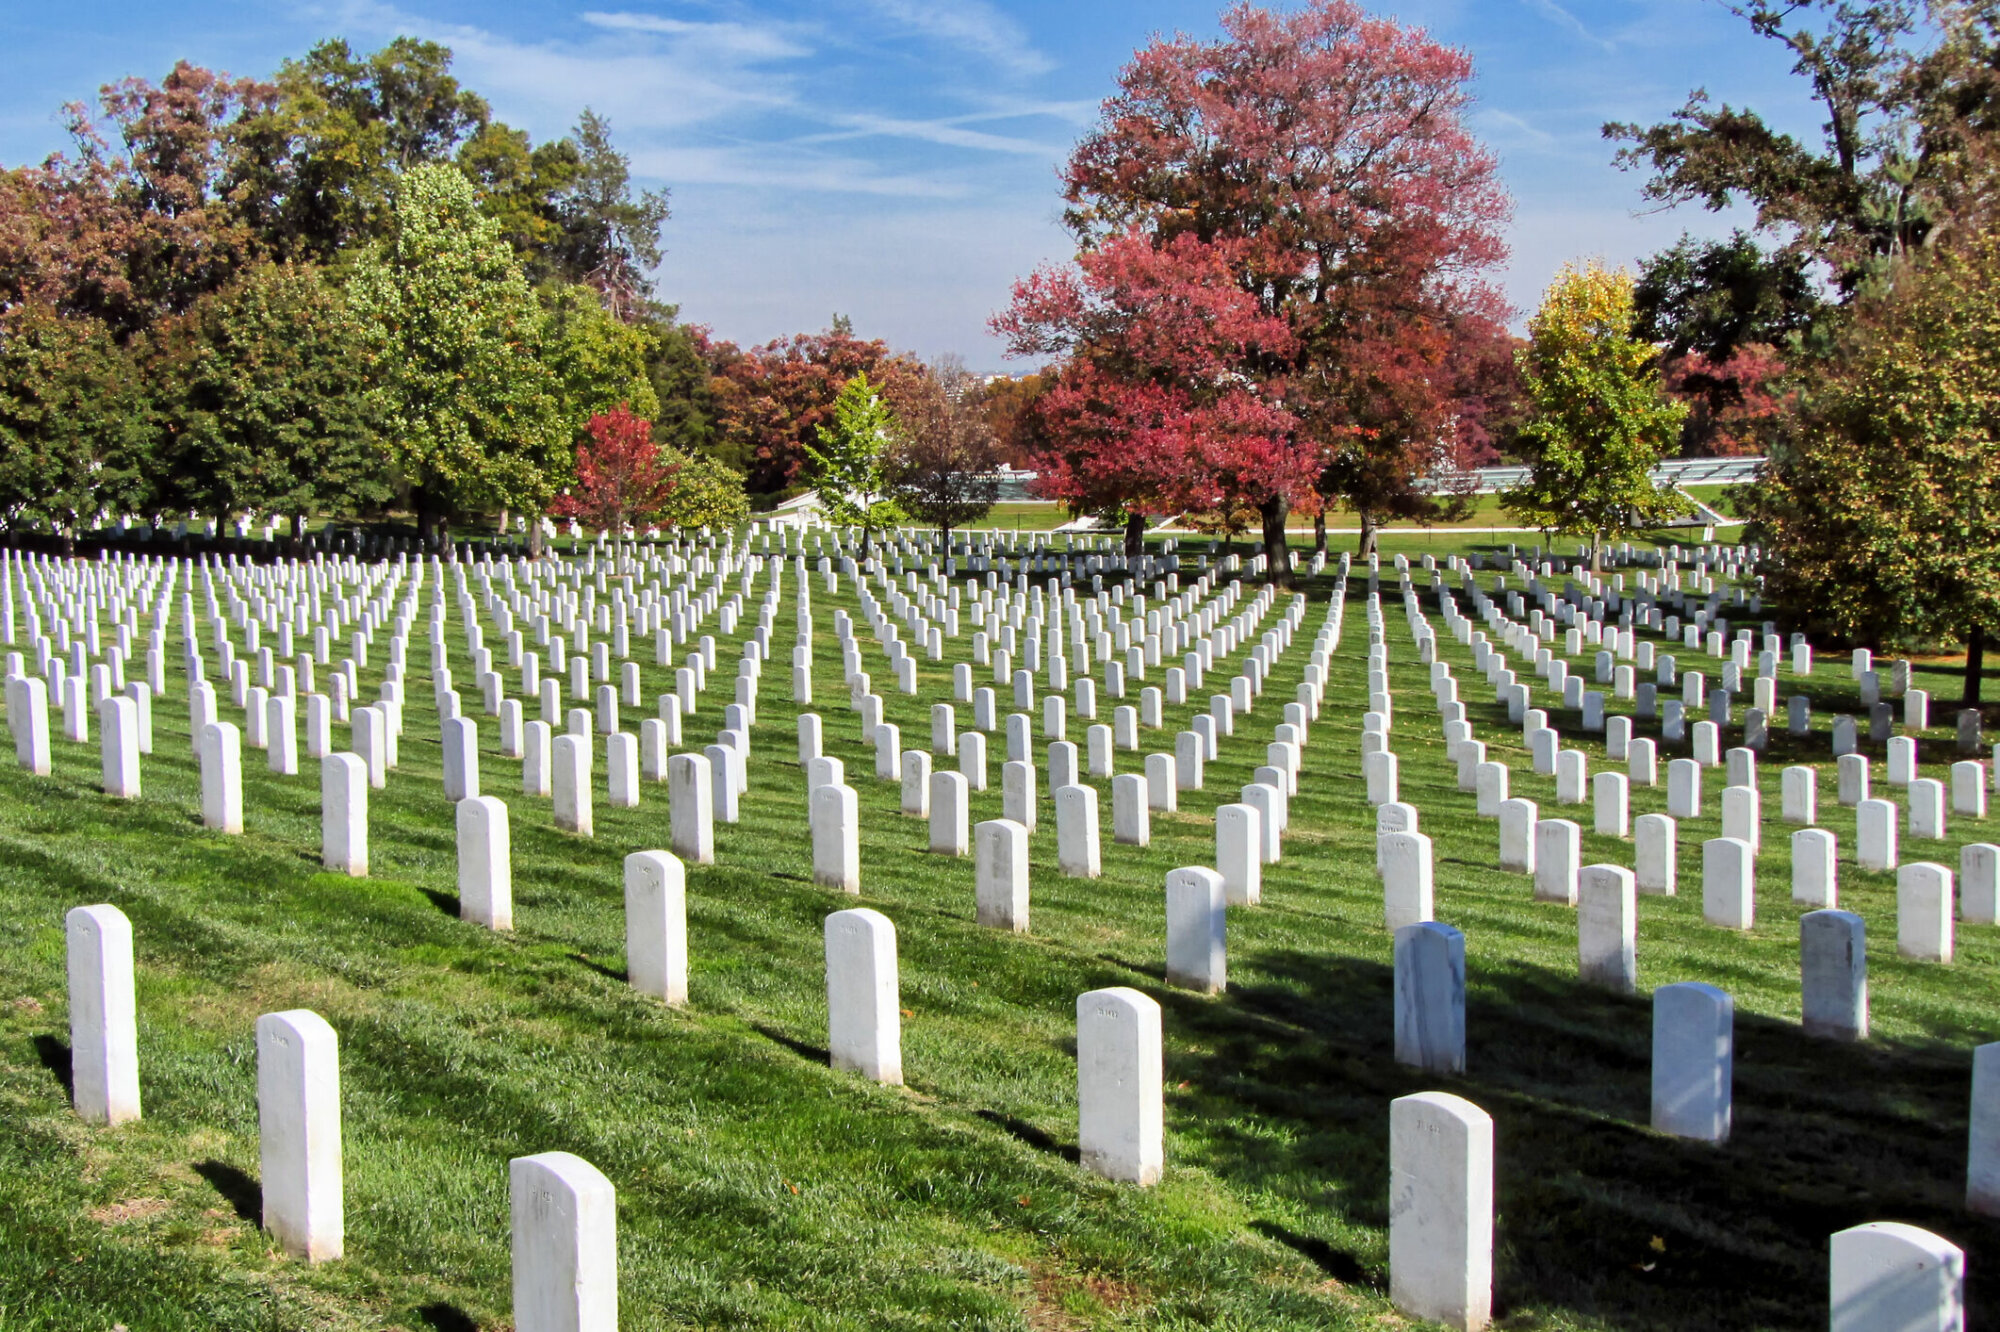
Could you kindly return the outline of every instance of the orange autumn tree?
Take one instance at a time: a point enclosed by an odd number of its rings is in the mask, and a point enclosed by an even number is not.
[[[651,423],[622,405],[613,411],[593,416],[587,424],[588,440],[578,443],[576,459],[577,481],[550,506],[558,518],[572,519],[596,529],[618,532],[628,524],[636,526],[656,521],[676,487],[680,463],[665,460],[651,436]]]

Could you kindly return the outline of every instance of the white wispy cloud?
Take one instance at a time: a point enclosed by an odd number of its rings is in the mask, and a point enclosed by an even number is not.
[[[1614,43],[1598,36],[1575,15],[1554,0],[1522,0],[1529,8],[1599,49],[1609,52],[1616,50]]]
[[[1491,107],[1482,107],[1473,114],[1472,121],[1481,129],[1483,138],[1503,142],[1524,143],[1540,149],[1555,145],[1556,136],[1539,128],[1520,116]]]
[[[1034,157],[1054,157],[1063,151],[1062,146],[966,128],[970,125],[996,118],[989,115],[979,115],[917,120],[862,113],[841,113],[829,117],[843,129],[805,136],[792,141],[801,144],[823,143],[874,137],[899,138],[956,147]]]
[[[866,8],[878,17],[914,34],[976,55],[1016,75],[1042,74],[1053,68],[1053,62],[1033,46],[1022,27],[985,0],[862,0]]]
[[[797,30],[793,25],[774,23],[755,25],[737,22],[699,22],[643,13],[587,11],[577,16],[588,26],[607,31],[665,36],[684,46],[754,60],[777,60],[802,58],[813,54],[813,48],[796,39]]]
[[[964,199],[971,191],[965,182],[936,173],[887,172],[866,159],[790,152],[769,144],[747,149],[737,147],[652,144],[629,149],[632,168],[641,177],[669,181],[673,186],[698,185],[747,187],[796,194],[836,194],[915,199]]]
[[[800,40],[803,31],[793,24],[685,23],[664,19],[645,27],[652,16],[597,12],[583,19],[590,33],[581,40],[521,40],[482,26],[441,21],[374,0],[350,0],[339,7],[345,29],[381,37],[406,33],[450,45],[460,81],[489,97],[501,116],[546,134],[561,132],[585,105],[608,117],[619,132],[679,130],[795,105],[798,99],[795,71],[812,49]]]

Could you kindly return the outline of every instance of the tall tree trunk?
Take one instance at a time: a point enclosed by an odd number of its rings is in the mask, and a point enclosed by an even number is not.
[[[448,562],[455,562],[456,558],[451,536],[451,523],[448,513],[438,516],[437,525],[438,540],[440,552]]]
[[[1262,534],[1266,552],[1269,581],[1278,587],[1289,588],[1293,583],[1293,571],[1286,531],[1286,523],[1289,513],[1289,503],[1281,497],[1273,497],[1260,506]]]
[[[1591,570],[1594,575],[1601,575],[1603,571],[1603,533],[1595,530],[1592,532],[1591,553]]]
[[[438,516],[433,507],[430,490],[427,486],[413,487],[413,500],[416,510],[419,528],[420,544],[426,547],[432,546],[436,536]]]
[[[1316,554],[1323,556],[1327,553],[1328,538],[1325,512],[1323,508],[1314,518],[1314,548]]]
[[[531,559],[541,560],[546,551],[546,534],[541,515],[536,515],[530,523],[528,529],[528,552]]]
[[[1357,546],[1357,554],[1364,559],[1375,553],[1378,547],[1378,530],[1372,509],[1363,507],[1358,510],[1360,522],[1360,534]]]
[[[1964,677],[1964,701],[1967,706],[1977,706],[1981,701],[1981,675],[1983,670],[1984,644],[1984,626],[1975,625],[1969,632],[1966,647],[1966,663]]]
[[[1139,512],[1128,512],[1125,523],[1123,544],[1124,554],[1128,557],[1138,557],[1144,553],[1144,539],[1146,528],[1146,516]]]

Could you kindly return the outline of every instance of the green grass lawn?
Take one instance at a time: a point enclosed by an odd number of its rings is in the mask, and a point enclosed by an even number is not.
[[[569,1149],[601,1168],[619,1189],[622,1328],[1362,1328],[1404,1326],[1385,1302],[1388,1101],[1415,1090],[1454,1090],[1497,1120],[1497,1304],[1509,1329],[1823,1327],[1826,1235],[1861,1220],[1910,1220],[1966,1246],[1973,1319],[2000,1307],[1990,1252],[2000,1227],[1960,1212],[1970,1048],[2000,1028],[2000,931],[1965,928],[1949,968],[1896,958],[1892,878],[1841,867],[1841,904],[1869,918],[1875,1038],[1846,1048],[1798,1033],[1797,927],[1777,793],[1784,740],[1760,769],[1768,815],[1754,931],[1731,935],[1701,922],[1699,840],[1716,835],[1720,774],[1709,776],[1705,816],[1681,827],[1681,897],[1640,899],[1640,988],[1698,978],[1737,1000],[1736,1136],[1720,1149],[1665,1139],[1647,1129],[1650,1004],[1578,986],[1573,912],[1531,901],[1528,879],[1495,870],[1496,830],[1457,789],[1398,605],[1386,605],[1403,791],[1436,844],[1437,916],[1467,932],[1469,1072],[1462,1079],[1418,1075],[1391,1060],[1391,961],[1358,758],[1367,638],[1358,578],[1280,864],[1265,868],[1264,906],[1231,912],[1229,993],[1210,999],[1164,988],[1162,878],[1173,866],[1213,863],[1212,809],[1248,781],[1325,615],[1324,581],[1263,699],[1177,815],[1155,814],[1149,849],[1114,845],[1104,779],[1104,877],[1060,877],[1047,787],[1033,844],[1033,934],[1013,937],[973,925],[972,862],[928,856],[924,824],[901,816],[845,703],[831,614],[856,603],[814,584],[817,709],[862,801],[861,899],[898,925],[907,1088],[884,1089],[826,1068],[821,920],[856,900],[813,886],[788,679],[794,582],[788,576],[756,728],[742,823],[717,827],[718,865],[688,868],[691,1006],[670,1012],[623,984],[621,858],[667,842],[664,786],[631,811],[597,802],[594,840],[558,834],[482,721],[484,789],[512,807],[517,931],[499,935],[457,920],[454,852],[419,618],[399,769],[372,799],[372,878],[320,873],[317,775],[276,779],[246,746],[245,837],[203,832],[180,679],[157,707],[144,799],[121,804],[96,792],[97,748],[57,741],[54,777],[0,776],[0,1329],[503,1328],[509,1326],[507,1159]],[[316,1269],[278,1256],[258,1230],[254,1018],[292,1006],[318,1010],[342,1037],[348,1257]],[[1112,983],[1141,987],[1165,1006],[1167,1173],[1150,1191],[1108,1185],[1075,1165],[1074,997]],[[62,912],[98,900],[124,908],[137,931],[144,1120],[113,1130],[86,1128],[67,1109]],[[1514,790],[1584,823],[1585,861],[1631,862],[1630,846],[1590,835],[1587,806],[1564,812],[1432,610],[1480,737],[1514,767]],[[949,664],[924,663],[918,696],[885,696],[908,748],[925,742],[930,704],[949,699]],[[1825,661],[1811,683],[1818,725],[1855,692],[1844,662]],[[733,641],[685,739],[709,742],[738,652]],[[1905,844],[1905,857],[1944,860],[2000,828],[1955,820],[1949,844]],[[1836,805],[1821,732],[1821,821],[1852,848],[1853,813]],[[990,791],[973,794],[973,820],[1000,816],[997,735]],[[1141,747],[1166,750],[1192,710],[1180,707]],[[1924,739],[1928,767],[1951,759],[1943,726]],[[1664,788],[1634,791],[1633,814],[1663,810]],[[645,664],[648,697],[669,678]]]
[[[1054,502],[1038,501],[1010,501],[995,504],[987,516],[970,526],[970,530],[979,531],[998,529],[1007,532],[1025,532],[1049,531],[1072,520],[1072,515],[1066,506]]]

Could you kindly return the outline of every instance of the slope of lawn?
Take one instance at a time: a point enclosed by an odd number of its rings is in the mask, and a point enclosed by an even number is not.
[[[453,837],[419,618],[399,768],[372,798],[372,876],[357,881],[319,871],[318,777],[274,778],[247,746],[244,837],[202,831],[181,679],[158,704],[143,799],[117,803],[96,792],[97,747],[57,741],[54,777],[0,776],[0,1328],[508,1328],[507,1159],[567,1149],[598,1165],[619,1189],[622,1328],[1356,1328],[1402,1326],[1385,1301],[1388,1102],[1414,1090],[1451,1089],[1497,1119],[1498,1305],[1509,1328],[1804,1328],[1824,1325],[1826,1235],[1861,1220],[1911,1220],[1966,1246],[1973,1318],[1994,1310],[1993,1224],[1961,1213],[1970,1048],[2000,1027],[1996,930],[1965,927],[1949,968],[1895,957],[1893,877],[1842,869],[1842,905],[1867,916],[1876,1035],[1858,1047],[1807,1040],[1798,1032],[1797,925],[1777,791],[1784,739],[1760,769],[1767,814],[1755,930],[1737,936],[1701,922],[1698,843],[1717,834],[1718,772],[1703,814],[1681,827],[1681,896],[1641,898],[1639,998],[1577,985],[1573,912],[1531,901],[1527,879],[1495,870],[1496,831],[1456,786],[1397,599],[1384,594],[1403,788],[1437,847],[1437,915],[1468,935],[1468,1075],[1422,1076],[1391,1061],[1391,957],[1358,758],[1367,637],[1358,576],[1280,864],[1266,867],[1264,906],[1231,911],[1229,993],[1210,999],[1164,988],[1162,877],[1176,865],[1213,863],[1213,809],[1249,780],[1326,614],[1326,579],[1260,702],[1177,814],[1154,814],[1150,848],[1113,845],[1105,778],[1102,879],[1060,877],[1044,769],[1029,936],[1005,936],[972,924],[972,862],[929,856],[923,823],[902,817],[846,704],[831,617],[856,601],[813,580],[816,709],[862,803],[862,897],[898,925],[907,1088],[883,1089],[826,1068],[821,919],[856,900],[812,885],[789,680],[794,582],[788,568],[739,825],[717,827],[718,865],[688,869],[691,1006],[670,1012],[623,984],[621,857],[667,844],[664,787],[623,811],[597,800],[594,839],[559,834],[483,722],[483,786],[512,807],[517,930],[499,935],[457,920]],[[318,1010],[342,1037],[348,1257],[314,1269],[276,1254],[258,1230],[254,1018],[293,1006]],[[1165,1006],[1167,1176],[1150,1191],[1108,1185],[1075,1165],[1074,998],[1102,985],[1137,985]],[[136,926],[145,1120],[113,1130],[85,1128],[68,1111],[62,912],[99,900],[124,908]],[[1737,1001],[1736,1134],[1721,1149],[1669,1140],[1647,1129],[1651,987],[1690,978],[1722,985]],[[1445,639],[1478,735],[1514,767],[1514,793],[1555,804],[1461,647]],[[884,695],[907,749],[928,742],[930,705],[950,699],[950,661],[921,664],[918,695]],[[685,740],[712,740],[739,650],[732,639]],[[1825,661],[1810,682],[1819,726],[1855,691],[1844,663]],[[1807,759],[1822,765],[1821,820],[1852,848],[1853,812],[1837,806],[1822,729]],[[1949,843],[1904,848],[1956,867],[1957,847],[1996,830],[1957,819]],[[1000,816],[998,734],[988,791],[973,794],[973,820]],[[1631,861],[1630,846],[1585,833],[1585,860]],[[1193,709],[1176,708],[1141,747],[1167,750]],[[1951,759],[1943,725],[1924,739],[1928,767]],[[1634,791],[1634,815],[1664,809],[1664,789]],[[640,652],[649,699],[671,679]],[[455,624],[452,663],[463,681],[470,666]],[[894,679],[868,638],[873,678]]]

